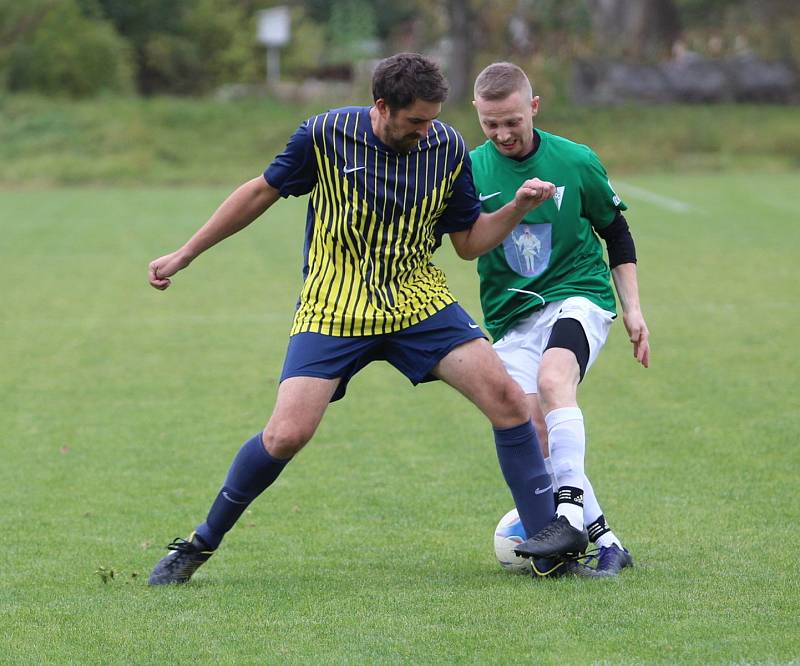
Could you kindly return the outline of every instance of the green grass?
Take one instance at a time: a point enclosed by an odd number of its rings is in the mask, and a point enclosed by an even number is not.
[[[103,98],[80,101],[58,101],[28,96],[0,96],[0,187],[110,183],[123,185],[220,184],[231,186],[243,179],[242,174],[259,174],[282,148],[301,118],[339,104],[370,102],[364,97],[299,106],[264,98],[229,102],[166,98],[144,99]],[[774,172],[800,168],[800,137],[795,108],[774,106],[669,106],[602,108],[551,106],[546,98],[538,119],[542,128],[593,146],[612,173],[671,172],[702,172],[722,169],[749,172]],[[442,117],[460,129],[471,146],[484,141],[471,106],[445,105]]]
[[[146,263],[182,242],[217,205],[227,188],[30,189],[0,193],[0,295],[0,429],[1,437],[0,661],[7,663],[161,664],[183,659],[205,663],[385,663],[690,664],[799,663],[797,546],[800,410],[795,333],[800,324],[796,266],[799,206],[793,196],[798,173],[766,175],[640,175],[617,186],[628,203],[640,257],[641,289],[654,347],[651,369],[637,368],[620,324],[580,392],[589,431],[588,469],[610,521],[634,554],[638,566],[612,581],[536,581],[507,574],[494,561],[491,539],[495,523],[510,507],[485,420],[459,396],[439,383],[411,389],[405,379],[384,365],[372,365],[353,381],[346,400],[331,407],[316,438],[246,515],[220,551],[186,588],[149,589],[144,580],[168,541],[201,521],[235,451],[270,414],[299,280],[303,201],[284,201],[254,226],[201,258],[163,294],[146,286]],[[445,247],[438,256],[462,302],[477,312],[474,269]],[[677,199],[692,207],[681,215],[643,200],[642,190]],[[116,572],[105,584],[98,567]]]

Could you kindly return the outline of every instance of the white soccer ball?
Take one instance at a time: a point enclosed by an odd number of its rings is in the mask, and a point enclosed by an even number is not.
[[[530,573],[530,559],[516,556],[513,549],[528,538],[521,522],[516,507],[503,516],[495,529],[494,540],[495,553],[499,563],[504,569],[517,573]]]

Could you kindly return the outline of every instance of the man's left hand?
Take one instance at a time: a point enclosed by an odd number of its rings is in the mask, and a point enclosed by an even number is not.
[[[637,310],[623,313],[623,322],[630,340],[633,345],[633,354],[637,361],[641,363],[645,368],[649,367],[649,358],[650,354],[649,341],[649,332],[641,311]]]

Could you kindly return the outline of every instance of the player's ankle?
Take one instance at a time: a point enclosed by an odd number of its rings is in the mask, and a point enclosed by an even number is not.
[[[558,503],[556,509],[556,515],[565,517],[573,528],[583,531],[584,527],[583,500],[583,491],[581,488],[568,486],[561,486],[558,491]]]

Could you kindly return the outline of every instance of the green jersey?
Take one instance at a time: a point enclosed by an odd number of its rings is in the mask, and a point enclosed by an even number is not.
[[[596,154],[588,147],[536,129],[540,139],[540,145],[533,155],[522,161],[503,156],[490,140],[471,151],[474,182],[485,211],[493,212],[512,200],[522,181],[535,177],[556,184],[555,196],[527,214],[523,220],[501,244],[478,260],[481,303],[487,328],[495,340],[499,339],[517,321],[549,302],[582,295],[605,310],[615,312],[615,299],[602,245],[594,230],[601,230],[614,220],[618,211],[627,208],[611,187],[606,171]]]

